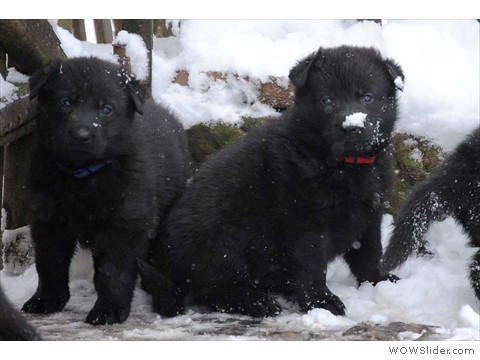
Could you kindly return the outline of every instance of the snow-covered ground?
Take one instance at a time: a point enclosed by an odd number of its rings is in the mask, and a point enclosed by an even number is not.
[[[388,21],[381,26],[372,22],[338,21],[287,21],[283,20],[249,21],[192,20],[173,23],[176,37],[156,40],[153,56],[153,97],[172,108],[187,127],[202,121],[219,120],[234,122],[244,115],[262,116],[275,114],[272,109],[256,101],[257,91],[255,85],[271,76],[282,77],[286,84],[288,72],[297,60],[323,46],[333,46],[346,44],[378,47],[385,56],[398,60],[406,76],[404,90],[400,96],[401,114],[396,130],[428,138],[449,151],[480,123],[480,52],[479,22],[472,21]],[[347,308],[346,317],[336,317],[324,310],[317,309],[305,314],[298,313],[295,304],[285,303],[285,312],[278,317],[263,320],[255,327],[287,331],[345,330],[360,322],[368,321],[379,325],[397,321],[434,325],[443,339],[480,340],[480,305],[473,293],[466,276],[469,259],[475,250],[467,246],[467,238],[451,218],[433,225],[427,236],[434,255],[428,258],[411,258],[396,273],[402,280],[395,284],[386,282],[373,286],[364,284],[358,288],[344,263],[339,260],[330,264],[327,278],[330,289],[341,298]],[[196,309],[190,309],[187,314],[173,319],[163,319],[151,312],[148,296],[140,289],[136,290],[131,315],[125,324],[104,328],[94,328],[82,322],[96,298],[91,280],[92,271],[88,256],[81,252],[72,265],[71,287],[72,297],[64,312],[46,317],[28,316],[46,339],[62,339],[62,330],[69,339],[215,339],[214,330],[216,323]],[[33,266],[16,278],[0,271],[0,282],[14,304],[19,308],[36,290],[37,276]],[[110,46],[78,41],[59,27],[57,31],[67,56],[93,55],[114,60]],[[135,71],[141,71],[145,57],[137,38],[127,36]],[[187,70],[189,74],[189,88],[172,83],[176,70]],[[221,71],[228,74],[226,81],[215,81],[206,75],[206,71]],[[228,335],[228,339],[261,338],[254,330],[240,335]],[[386,244],[391,227],[391,216],[384,217],[383,237]],[[1,80],[0,96],[8,96],[11,87],[8,78]],[[226,322],[231,316],[218,314],[218,323]],[[420,334],[405,334],[405,339],[416,339]]]

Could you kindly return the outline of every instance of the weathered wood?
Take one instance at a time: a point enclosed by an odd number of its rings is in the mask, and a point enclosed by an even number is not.
[[[86,36],[85,24],[84,20],[80,19],[76,19],[72,20],[72,26],[73,32],[74,37],[82,41],[84,41],[87,39]]]
[[[112,43],[113,39],[113,35],[112,31],[111,22],[109,19],[101,19],[103,20],[94,19],[94,24],[96,36],[97,43],[104,43],[108,44]]]
[[[0,185],[3,190],[3,182],[4,170],[3,172],[4,166],[4,147],[0,145]],[[2,237],[0,237],[0,270],[3,269],[3,250]],[[0,191],[0,204],[4,203],[3,202],[3,191]],[[3,229],[0,230],[3,231]]]
[[[4,49],[0,47],[0,75],[5,79],[7,75],[7,64],[6,57],[7,55]]]
[[[71,19],[59,19],[57,24],[64,29],[72,33],[73,35],[73,20]]]
[[[29,200],[31,197],[31,191],[28,182],[31,158],[32,157],[34,142],[33,140],[34,134],[30,134],[4,146],[5,153],[4,168],[4,184],[3,207],[7,212],[6,229],[16,229],[27,225],[27,215],[29,211]]]
[[[22,98],[0,110],[0,141],[3,141],[3,137],[21,127],[26,123],[30,121],[28,117],[29,106],[30,102],[28,98]]]
[[[130,33],[135,33],[141,36],[145,43],[148,52],[147,57],[148,67],[149,71],[147,80],[143,82],[146,89],[146,96],[151,98],[151,89],[152,59],[153,37],[153,20],[130,20],[122,19],[122,29],[127,31]]]
[[[66,57],[59,44],[60,43],[50,24],[47,20],[34,20],[29,19],[25,20],[0,20],[0,45],[9,55],[9,59],[19,71],[25,74],[31,74],[45,65],[49,59],[56,57],[61,58]]]
[[[113,22],[114,27],[114,31],[115,37],[118,33],[118,32],[122,30],[122,20],[120,19],[114,19]]]
[[[167,24],[165,19],[155,19],[157,20],[153,20],[153,33],[156,37],[163,38],[173,36],[172,28],[170,24]]]
[[[13,131],[8,133],[1,138],[0,139],[0,146],[3,146],[14,142],[20,139],[25,136],[30,134],[34,132],[36,128],[36,122],[34,121],[30,121],[21,126],[22,127],[17,128]]]

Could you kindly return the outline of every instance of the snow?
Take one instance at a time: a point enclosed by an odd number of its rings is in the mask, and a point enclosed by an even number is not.
[[[140,35],[136,34],[132,34],[122,30],[118,33],[116,38],[113,42],[113,44],[124,45],[126,46],[126,52],[130,58],[130,63],[132,71],[136,76],[140,80],[145,80],[148,76],[148,70],[147,58],[148,52],[146,48],[143,40]]]
[[[475,21],[386,21],[383,26],[370,22],[312,20],[296,21],[275,20],[253,21],[192,20],[173,23],[176,37],[155,40],[152,63],[153,97],[172,109],[187,127],[202,121],[220,120],[235,123],[243,116],[276,115],[273,110],[257,101],[258,85],[272,76],[277,76],[283,84],[287,83],[289,69],[300,59],[322,46],[351,45],[375,46],[402,66],[405,74],[404,84],[396,78],[396,86],[403,85],[404,90],[399,99],[400,116],[396,130],[429,139],[449,152],[478,124],[480,111],[479,24]],[[467,276],[469,260],[476,249],[468,247],[466,236],[451,218],[432,226],[427,235],[433,257],[412,257],[394,273],[402,279],[396,283],[383,282],[376,285],[362,284],[359,288],[344,261],[336,260],[328,266],[327,281],[331,291],[341,298],[347,308],[346,317],[336,317],[321,308],[302,315],[295,304],[279,299],[285,310],[280,316],[263,320],[242,335],[214,336],[211,331],[235,318],[250,322],[249,318],[215,313],[216,322],[209,321],[200,309],[189,309],[186,314],[172,319],[164,319],[151,311],[149,296],[138,287],[135,291],[131,315],[126,323],[106,328],[95,328],[82,322],[97,298],[92,282],[92,265],[89,255],[79,251],[71,266],[71,299],[63,312],[45,317],[27,316],[46,338],[61,339],[63,335],[78,339],[256,339],[260,328],[275,331],[344,330],[364,320],[380,325],[398,321],[438,326],[437,333],[454,340],[480,340],[480,305],[471,288]],[[36,269],[32,265],[21,275],[15,277],[0,271],[0,281],[7,295],[18,308],[34,293],[37,283]],[[69,57],[93,55],[115,62],[111,46],[78,41],[51,21]],[[127,47],[128,55],[141,65],[146,51],[137,41],[132,47]],[[179,69],[189,72],[189,87],[171,83]],[[382,242],[386,245],[391,229],[392,218],[386,214],[382,227]],[[8,97],[12,84],[0,78],[1,97]],[[220,71],[226,74],[226,80],[217,80],[208,75],[207,71]],[[401,336],[408,341],[420,337],[419,333],[405,332]],[[413,151],[412,158],[419,158],[423,154]],[[141,67],[132,69],[141,77]],[[127,34],[129,44],[135,37]]]
[[[358,112],[346,116],[344,121],[342,124],[343,128],[352,127],[359,127],[364,128],[365,126],[365,122],[367,115],[367,114],[359,112]]]
[[[8,73],[6,79],[8,82],[17,83],[23,83],[28,82],[28,79],[29,77],[23,74],[18,71],[13,67],[12,67],[8,69]]]
[[[417,148],[415,148],[411,151],[410,156],[411,158],[416,161],[421,162],[423,158],[423,154],[421,150]]]
[[[5,80],[1,74],[0,76],[0,110],[4,107],[9,103],[17,99],[15,95],[15,91],[17,90],[17,87],[11,83]]]
[[[8,275],[18,275],[23,273],[33,262],[33,250],[31,238],[30,227],[28,226],[10,230],[5,228],[2,235],[3,257],[3,264],[4,268],[1,270]],[[15,261],[15,259],[22,259],[22,261]],[[5,257],[6,253],[8,253],[9,257]]]
[[[404,87],[404,83],[402,78],[398,76],[398,77],[395,78],[394,83],[397,89],[403,91]]]

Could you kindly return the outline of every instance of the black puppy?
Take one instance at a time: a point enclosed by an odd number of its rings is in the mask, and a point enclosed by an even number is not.
[[[166,234],[156,253],[156,266],[177,285],[172,296],[165,296],[164,277],[155,281],[153,271],[146,287],[154,296],[153,302],[156,312],[170,316],[183,310],[182,296],[189,295],[195,304],[205,305],[214,310],[256,316],[273,316],[281,312],[281,306],[267,293],[280,293],[296,300],[304,312],[316,307],[325,308],[338,315],[345,314],[345,306],[326,286],[327,263],[342,254],[359,282],[369,281],[375,283],[390,277],[379,273],[378,266],[382,253],[380,233],[384,197],[391,184],[393,162],[389,146],[392,129],[397,118],[396,89],[403,81],[402,69],[391,60],[384,60],[376,49],[344,46],[330,49],[323,48],[299,62],[290,72],[290,78],[297,90],[295,104],[286,114],[239,139],[208,159],[196,174],[184,194],[169,215]]]
[[[475,247],[480,247],[480,128],[478,128],[465,140],[444,160],[442,164],[429,175],[426,180],[414,188],[412,192],[402,205],[395,219],[395,227],[382,261],[382,268],[389,270],[395,268],[401,264],[418,248],[425,245],[424,237],[433,221],[438,221],[446,216],[451,216],[463,227],[469,238],[471,245]],[[480,249],[474,256],[470,268],[470,279],[477,298],[480,299]]]
[[[23,306],[23,311],[35,313],[48,313],[60,311],[69,299],[69,266],[77,243],[92,251],[95,271],[94,282],[99,298],[85,320],[93,325],[123,322],[128,317],[137,275],[137,259],[145,256],[149,247],[149,240],[155,238],[162,225],[167,208],[183,189],[186,178],[186,138],[182,127],[170,112],[149,100],[144,106],[136,79],[117,65],[96,58],[75,58],[63,61],[55,61],[43,71],[36,74],[30,80],[31,98],[38,98],[36,109],[38,143],[32,162],[31,182],[34,193],[32,208],[32,232],[39,283],[36,293]]]
[[[8,300],[0,287],[0,341],[14,341],[37,340],[41,340],[40,336],[35,331],[21,316],[13,307]]]

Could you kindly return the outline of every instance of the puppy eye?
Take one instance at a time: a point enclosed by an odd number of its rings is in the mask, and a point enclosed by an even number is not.
[[[328,96],[324,96],[321,100],[321,102],[325,105],[332,105],[333,103],[333,102],[332,98]]]
[[[104,105],[101,109],[101,111],[102,115],[106,115],[106,116],[110,115],[113,111],[113,108],[109,105]]]
[[[367,93],[363,95],[361,100],[363,103],[370,104],[374,101],[374,97],[373,94],[369,93]]]
[[[64,97],[59,100],[60,107],[61,106],[63,108],[68,108],[72,106],[72,102],[71,102],[70,98],[66,97]]]

